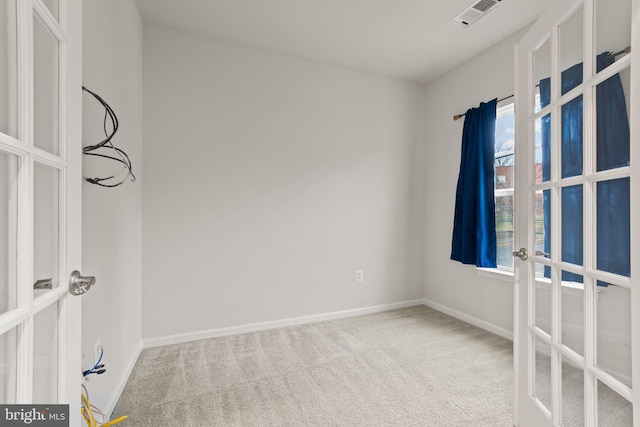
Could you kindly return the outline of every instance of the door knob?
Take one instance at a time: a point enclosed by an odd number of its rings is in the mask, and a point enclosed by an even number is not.
[[[52,278],[48,278],[50,279],[42,279],[38,280],[34,283],[33,288],[34,290],[45,289],[52,289]]]
[[[536,250],[535,253],[536,256],[542,256],[546,258],[550,258],[550,254],[542,251]]]
[[[519,251],[515,251],[512,253],[514,257],[520,258],[522,261],[526,261],[528,258],[528,253],[526,249],[527,248],[522,247]]]
[[[76,270],[71,273],[69,284],[69,291],[72,295],[77,296],[81,295],[85,293],[95,284],[96,280],[95,276],[82,276],[79,271]]]

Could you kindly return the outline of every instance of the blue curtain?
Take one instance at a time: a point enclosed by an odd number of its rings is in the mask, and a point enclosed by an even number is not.
[[[470,109],[466,113],[463,131],[461,163],[457,186],[452,245],[451,259],[467,264],[474,264],[479,267],[496,268],[496,244],[494,182],[495,142],[495,127],[497,98],[487,103],[481,103],[479,107]]]
[[[629,277],[630,273],[630,182],[629,178],[598,182],[596,190],[597,204],[596,226],[597,230],[596,236],[597,242],[596,254],[597,258],[597,269]],[[630,134],[625,95],[620,77],[617,73],[596,88],[597,105],[597,120],[596,169],[601,171],[630,165]],[[598,56],[597,61],[598,70],[604,69],[615,61],[609,53]],[[607,283],[598,281],[598,285],[607,285]]]
[[[622,179],[597,183],[597,269],[630,276],[630,228],[629,179]],[[596,87],[596,115],[597,125],[596,142],[597,171],[629,165],[629,127],[625,98],[620,76],[616,75]],[[566,178],[583,174],[583,163],[583,98],[579,96],[561,107],[561,177]],[[562,261],[583,265],[583,190],[581,185],[562,188],[562,208]],[[547,114],[541,121],[542,175],[544,182],[550,178],[550,118]],[[583,81],[582,64],[578,64],[561,73],[561,93],[565,94]],[[551,244],[550,194],[548,190],[543,192],[544,214],[544,252],[549,253]],[[542,108],[550,103],[550,78],[540,80],[540,100]],[[613,56],[607,52],[597,56],[597,68],[599,72],[614,62]],[[563,271],[562,280],[583,282],[582,276]],[[545,276],[550,278],[550,269],[545,267]],[[599,286],[607,284],[598,282]]]

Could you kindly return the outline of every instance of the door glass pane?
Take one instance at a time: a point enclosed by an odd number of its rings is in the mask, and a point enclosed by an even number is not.
[[[569,348],[582,356],[584,355],[584,291],[582,283],[582,276],[578,276],[580,283],[568,281],[563,281],[561,288],[561,301],[562,319],[561,323],[562,333],[562,343]],[[564,275],[569,272],[563,272]]]
[[[561,174],[562,178],[566,178],[581,175],[583,170],[583,158],[582,154],[583,150],[583,97],[579,96],[564,104],[561,109],[562,124],[561,131]]]
[[[551,205],[551,195],[550,190],[544,190],[534,192],[534,206],[535,210],[534,214],[535,222],[535,250],[537,255],[541,255],[547,258],[551,258],[551,217],[550,213]],[[544,277],[550,278],[550,271],[541,264],[536,264],[535,274],[544,274]]]
[[[34,39],[34,143],[36,147],[57,155],[59,154],[59,114],[58,110],[59,98],[59,44],[57,40],[45,27],[42,21],[34,15],[33,23]]]
[[[35,163],[34,178],[34,280],[52,279],[52,287],[58,286],[59,244],[59,206],[58,202],[59,174],[58,170],[42,164]],[[34,296],[38,295],[47,290],[35,290]]]
[[[581,5],[567,20],[560,25],[560,68],[563,72],[562,81],[562,94],[566,93],[580,84],[583,80],[582,64],[583,60],[583,8]],[[566,76],[567,72],[570,76]]]
[[[16,360],[17,349],[16,330],[15,328],[0,336],[0,403],[12,404],[16,402]]]
[[[616,54],[616,58],[620,58],[626,54],[625,48],[631,45],[631,22],[632,10],[631,8],[632,0],[596,0],[596,55],[608,52]],[[611,64],[609,63],[597,68],[602,69]]]
[[[583,185],[576,185],[562,188],[562,208],[561,212],[562,222],[562,261],[582,266],[583,264]],[[562,280],[581,282],[583,280],[572,273],[564,272]]]
[[[582,368],[572,362],[569,358],[563,357],[562,362],[562,427],[580,427],[584,426],[584,374]]]
[[[533,83],[535,87],[533,89],[533,94],[539,94],[539,99],[535,97],[534,106],[534,111],[538,111],[550,103],[551,68],[551,44],[548,38],[533,54],[533,75],[534,79]]]
[[[15,0],[6,0],[0,2],[0,132],[10,135],[17,138],[17,68],[17,46],[16,5]]]
[[[534,160],[534,179],[536,184],[550,181],[551,151],[550,143],[551,119],[550,113],[537,119],[534,124],[534,141],[535,145]]]
[[[58,303],[56,302],[39,313],[34,318],[34,340],[33,403],[40,404],[53,403],[57,403],[58,371]]]
[[[535,283],[534,291],[535,299],[535,326],[551,336],[552,312],[552,287],[550,279],[543,277],[537,277]],[[536,270],[543,269],[546,267],[541,264],[536,263]]]
[[[541,340],[540,338],[536,337],[534,346],[535,356],[535,390],[534,388],[535,397],[550,411],[552,411],[552,398],[551,375],[551,350],[550,345]]]
[[[597,233],[596,237],[597,243],[597,269],[629,277],[630,273],[630,178],[623,178],[614,180],[597,182],[597,212],[596,219]]]
[[[43,0],[43,2],[47,7],[52,14],[58,21],[59,17],[59,1],[57,0]]]
[[[632,427],[633,423],[632,404],[602,382],[598,381],[598,427]]]
[[[497,248],[497,265],[504,267],[513,268],[514,259],[512,254],[513,250],[513,229],[514,197],[511,195],[507,196],[497,196],[495,201],[496,205],[496,226]]]
[[[17,201],[18,157],[0,151],[0,314],[16,307],[16,295],[17,289],[16,285],[17,225]]]
[[[629,105],[630,67],[599,84],[596,89],[596,166],[597,172],[626,166],[630,165],[630,133],[628,116],[630,104]]]
[[[596,328],[597,326],[597,366],[611,375],[629,387],[631,387],[631,367],[632,363],[631,342],[631,297],[629,289],[613,285],[598,286]]]

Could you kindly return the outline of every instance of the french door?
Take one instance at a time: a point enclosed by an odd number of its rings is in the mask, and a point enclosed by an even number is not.
[[[636,0],[555,0],[521,40],[516,49],[517,181],[517,247],[523,249],[517,252],[515,300],[515,423],[519,426],[640,426],[640,295],[638,279],[640,271],[640,229],[633,220],[640,212],[638,130],[640,103],[639,76],[630,47],[640,47],[640,2]]]
[[[70,425],[80,425],[79,407],[81,374],[80,323],[80,299],[69,294],[68,285],[71,271],[80,267],[81,221],[81,39],[82,4],[80,0],[2,0],[0,4],[0,397],[1,404],[70,404]]]

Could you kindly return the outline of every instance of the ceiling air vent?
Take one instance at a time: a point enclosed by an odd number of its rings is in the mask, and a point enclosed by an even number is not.
[[[493,8],[503,0],[478,0],[464,10],[457,16],[454,19],[455,21],[460,22],[466,27],[479,19],[487,13]]]

